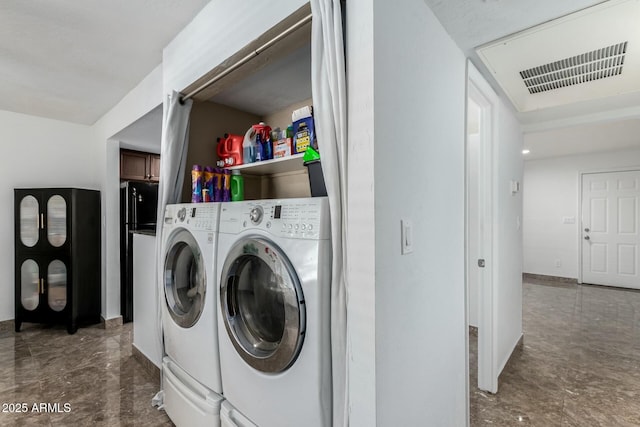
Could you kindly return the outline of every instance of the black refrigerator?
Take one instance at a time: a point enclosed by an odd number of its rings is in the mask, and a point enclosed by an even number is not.
[[[133,316],[133,232],[155,234],[156,229],[158,194],[158,184],[139,182],[127,181],[121,183],[120,196],[120,228],[121,232],[120,241],[121,289],[121,313],[123,317],[123,322],[132,322]]]

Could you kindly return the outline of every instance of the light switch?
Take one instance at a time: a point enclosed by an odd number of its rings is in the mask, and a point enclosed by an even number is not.
[[[401,219],[401,254],[405,255],[413,252],[413,237],[412,222],[409,220]]]
[[[520,190],[520,182],[516,180],[511,180],[510,183],[511,190],[511,194],[513,195],[517,194]]]

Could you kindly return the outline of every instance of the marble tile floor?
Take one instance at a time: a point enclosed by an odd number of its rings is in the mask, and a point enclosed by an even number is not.
[[[132,355],[132,323],[106,330],[98,325],[80,328],[76,334],[68,335],[64,327],[51,327],[33,324],[24,324],[21,332],[0,331],[0,426],[169,426],[173,425],[165,413],[151,406],[151,399],[159,389],[159,379],[148,373]]]
[[[498,393],[494,395],[477,390],[477,337],[470,333],[470,402],[472,426],[640,426],[640,291],[615,288],[572,284],[528,278],[523,284],[523,319],[524,343],[516,351],[500,376]]]
[[[640,426],[640,291],[528,279],[523,284],[523,316],[524,344],[516,351],[500,377],[499,391],[495,396],[478,390],[476,372],[477,337],[470,336],[471,426]],[[151,376],[131,355],[132,324],[107,330],[95,326],[80,328],[75,335],[68,335],[65,328],[25,324],[21,333],[0,330],[0,426],[173,426],[166,414],[151,406],[151,399],[159,388],[159,379]],[[35,411],[41,403],[51,404],[47,411]],[[27,412],[17,412],[16,404],[26,404]],[[70,410],[66,413],[64,404],[69,404]]]

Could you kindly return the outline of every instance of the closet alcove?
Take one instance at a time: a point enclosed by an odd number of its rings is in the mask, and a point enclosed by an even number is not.
[[[295,109],[312,104],[311,83],[311,20],[280,39],[281,34],[302,21],[311,14],[310,4],[306,4],[254,40],[182,91],[187,96],[217,76],[223,76],[194,95],[190,118],[189,143],[186,167],[188,173],[193,165],[214,166],[218,160],[217,151],[217,139],[226,133],[242,135],[253,125],[263,121],[274,129],[278,127],[284,129],[291,124],[291,114]],[[245,200],[255,199],[311,197],[308,174],[301,155],[293,157],[239,166],[245,182]],[[191,182],[188,176],[184,180],[182,202],[191,201]],[[279,38],[272,46],[256,55],[253,53],[275,38]],[[244,65],[236,66],[240,60]]]

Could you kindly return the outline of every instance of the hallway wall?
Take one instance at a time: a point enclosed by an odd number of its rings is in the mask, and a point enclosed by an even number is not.
[[[375,230],[375,365],[377,426],[437,425],[442,426],[465,426],[467,403],[465,365],[464,200],[465,83],[466,59],[423,0],[405,0],[401,6],[385,0],[375,0],[373,13],[374,101],[374,153]],[[413,220],[413,253],[401,255],[401,219]],[[360,169],[371,168],[370,164],[362,163]],[[359,171],[349,169],[349,176]]]

